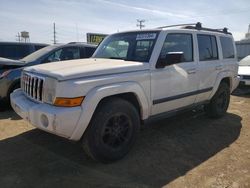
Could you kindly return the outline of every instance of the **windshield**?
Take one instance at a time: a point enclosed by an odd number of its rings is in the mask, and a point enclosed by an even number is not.
[[[144,31],[142,32],[137,32],[121,33],[112,35],[106,38],[100,45],[93,56],[93,58],[98,58],[117,59],[121,59],[126,61],[130,61],[149,62],[151,55],[153,49],[159,32],[157,31],[152,32],[152,31],[148,32]]]
[[[26,63],[35,61],[49,52],[58,47],[58,45],[51,45],[53,46],[48,46],[41,49],[27,56],[22,59],[21,60],[21,61],[26,62]]]
[[[242,59],[239,63],[240,66],[250,66],[250,55]]]

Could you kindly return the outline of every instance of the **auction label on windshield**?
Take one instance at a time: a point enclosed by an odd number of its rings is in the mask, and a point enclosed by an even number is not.
[[[156,33],[140,33],[142,34],[137,34],[136,40],[151,40],[156,38]]]

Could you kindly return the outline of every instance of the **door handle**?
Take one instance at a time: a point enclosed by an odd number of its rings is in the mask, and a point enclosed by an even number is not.
[[[186,71],[188,72],[186,73],[191,74],[195,74],[196,73],[196,69],[190,69]]]
[[[218,65],[217,67],[216,65],[216,70],[221,70],[222,69],[222,65]]]

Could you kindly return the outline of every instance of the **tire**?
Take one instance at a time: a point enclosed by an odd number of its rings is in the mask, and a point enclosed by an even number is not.
[[[109,163],[121,159],[128,153],[135,142],[139,130],[140,124],[140,120],[138,112],[136,108],[129,102],[120,98],[114,97],[103,101],[97,108],[87,129],[83,137],[82,144],[85,151],[92,159],[105,163]]]
[[[226,114],[226,112],[228,108],[230,101],[230,89],[227,83],[223,82],[222,82],[219,87],[217,91],[213,97],[212,98],[210,102],[210,103],[205,106],[205,110],[209,117],[214,118],[219,118]]]

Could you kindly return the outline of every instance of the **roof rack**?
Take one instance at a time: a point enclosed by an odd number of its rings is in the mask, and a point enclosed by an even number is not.
[[[193,29],[207,31],[217,32],[221,33],[228,34],[232,35],[232,33],[228,32],[228,28],[224,27],[226,28],[219,29],[215,29],[202,27],[202,23],[198,22],[194,25],[196,26],[193,26],[189,25],[184,27],[184,29]]]
[[[173,27],[184,26],[181,28],[186,29],[193,29],[207,31],[217,32],[221,33],[228,34],[232,35],[232,33],[228,32],[228,28],[224,27],[226,28],[218,29],[206,28],[202,27],[202,23],[200,22],[196,22],[198,23],[184,24],[170,25],[168,26],[158,27],[158,29],[168,28]]]
[[[165,26],[157,27],[157,29],[161,29],[173,27],[184,26],[188,26],[195,25],[198,23],[192,23],[188,24],[183,24],[169,25]]]

